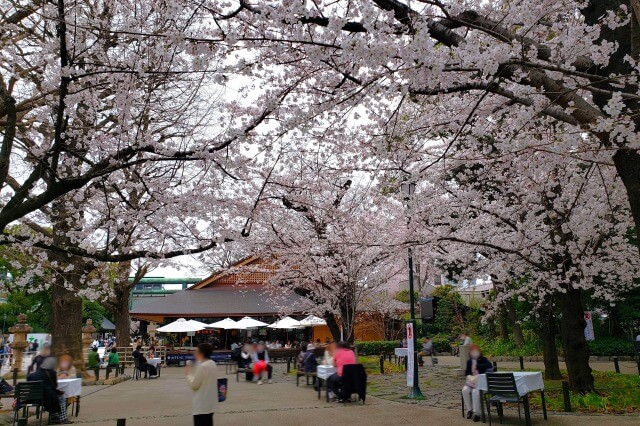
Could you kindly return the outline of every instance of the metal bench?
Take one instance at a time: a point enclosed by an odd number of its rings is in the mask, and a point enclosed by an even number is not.
[[[299,386],[299,378],[304,376],[305,378],[306,376],[306,383],[307,387],[310,383],[309,382],[309,378],[312,377],[317,377],[317,373],[315,372],[306,372],[299,370],[297,370],[296,375],[296,386]]]

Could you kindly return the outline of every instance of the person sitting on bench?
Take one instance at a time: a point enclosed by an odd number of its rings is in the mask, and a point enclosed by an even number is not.
[[[262,376],[264,371],[267,371],[268,377],[268,383],[271,383],[273,367],[269,363],[269,356],[266,347],[262,341],[258,344],[254,346],[252,354],[253,370],[253,374],[258,376],[258,384],[261,385],[262,383]]]
[[[109,375],[112,369],[116,369],[116,377],[118,376],[119,360],[119,356],[116,347],[112,347],[109,353],[107,360],[108,366],[107,364],[106,377],[108,380],[109,376]]]
[[[315,373],[317,370],[318,362],[314,353],[315,347],[313,344],[309,343],[306,348],[307,349],[302,359],[301,366],[302,371],[306,373]],[[313,380],[314,389],[318,390],[318,384],[315,376],[314,375]]]
[[[100,359],[98,352],[98,347],[94,345],[88,355],[87,370],[93,370],[95,375],[95,379],[99,381]]]

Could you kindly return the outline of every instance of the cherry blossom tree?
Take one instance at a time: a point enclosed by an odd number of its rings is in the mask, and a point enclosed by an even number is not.
[[[594,296],[613,302],[627,289],[634,287],[640,264],[629,234],[634,225],[625,199],[625,189],[611,165],[561,158],[555,154],[530,151],[528,155],[488,153],[466,149],[462,157],[449,159],[449,168],[441,168],[443,174],[432,174],[424,186],[423,199],[439,201],[427,205],[421,213],[423,223],[421,240],[437,246],[446,260],[458,259],[458,265],[467,276],[489,271],[498,290],[496,304],[515,296],[530,301],[536,308],[536,313],[547,333],[544,340],[553,342],[556,336],[548,328],[549,314],[557,304],[560,314],[561,335],[571,388],[578,391],[593,390],[593,379],[589,365],[589,352],[584,337],[583,296]],[[558,356],[545,350],[551,359]],[[541,138],[556,138],[554,133]]]
[[[356,313],[364,308],[364,301],[372,299],[399,270],[396,255],[391,243],[394,234],[388,231],[397,225],[394,212],[399,205],[384,202],[384,196],[376,193],[377,189],[369,176],[344,174],[337,166],[341,160],[329,154],[316,157],[310,154],[299,154],[287,162],[289,168],[281,173],[271,173],[261,202],[257,205],[254,217],[255,225],[249,239],[263,257],[270,259],[271,276],[269,286],[271,298],[285,311],[293,308],[290,301],[293,294],[301,296],[301,305],[295,309],[324,317],[334,338],[351,342],[354,338]]]

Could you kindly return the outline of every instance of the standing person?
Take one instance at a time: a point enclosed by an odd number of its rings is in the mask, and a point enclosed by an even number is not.
[[[187,382],[193,391],[195,391],[192,406],[192,411],[194,422],[194,426],[213,426],[213,415],[218,403],[218,389],[217,382],[218,376],[216,363],[210,359],[213,350],[211,345],[207,343],[202,343],[197,346],[195,354],[196,364],[195,369],[188,363],[185,369]]]
[[[481,403],[479,390],[477,388],[477,375],[485,373],[488,369],[492,368],[492,364],[487,358],[483,356],[478,345],[472,344],[469,353],[470,357],[466,365],[466,381],[462,391],[462,395],[464,400],[464,404],[467,409],[467,419],[473,418],[474,422],[480,421]]]
[[[344,366],[349,365],[356,364],[357,362],[355,354],[352,350],[350,350],[345,342],[339,342],[337,345],[337,349],[334,354],[334,364],[337,370],[337,372],[330,376],[327,380],[327,387],[334,397],[336,402],[341,402],[340,384]]]
[[[40,367],[42,363],[46,358],[50,356],[50,343],[44,343],[41,350],[39,354],[34,357],[28,369],[27,374],[34,372]]]
[[[258,345],[254,345],[254,349],[252,354],[253,370],[253,374],[258,376],[258,384],[261,385],[262,383],[262,376],[264,371],[267,371],[268,377],[268,383],[271,383],[273,368],[269,363],[269,357],[268,352],[262,340]]]

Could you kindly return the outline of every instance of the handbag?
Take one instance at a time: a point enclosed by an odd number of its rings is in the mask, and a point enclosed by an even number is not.
[[[1,379],[0,382],[0,394],[5,394],[14,391],[14,387],[9,384],[5,379]]]
[[[218,398],[218,402],[223,402],[227,399],[228,379],[226,378],[222,378],[217,380]]]

